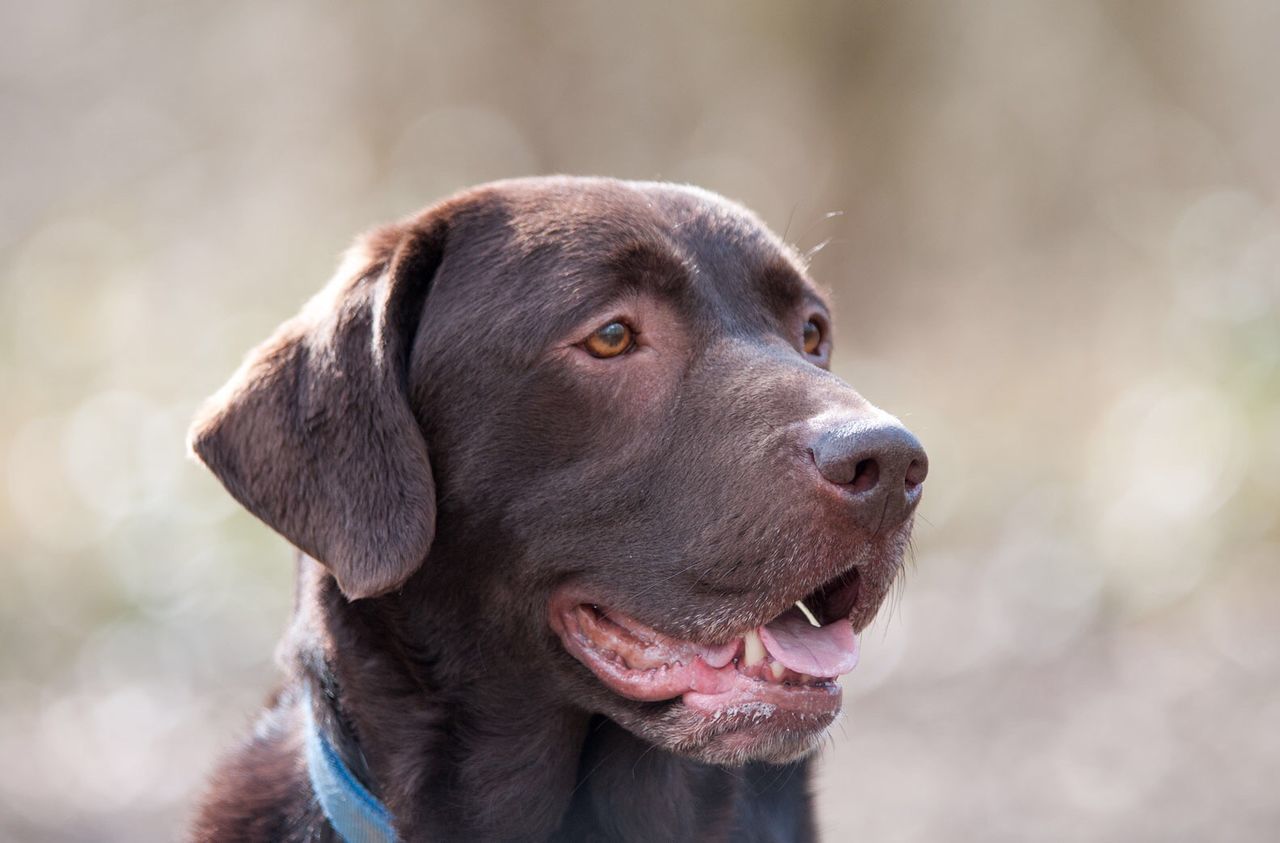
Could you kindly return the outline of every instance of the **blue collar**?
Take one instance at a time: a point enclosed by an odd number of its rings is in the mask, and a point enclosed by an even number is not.
[[[356,777],[345,763],[332,743],[317,725],[309,691],[303,702],[305,713],[305,754],[310,783],[325,816],[340,838],[347,843],[396,843],[397,838],[391,813]]]

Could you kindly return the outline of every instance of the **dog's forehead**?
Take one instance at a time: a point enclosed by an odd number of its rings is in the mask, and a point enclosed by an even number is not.
[[[747,209],[716,194],[693,186],[584,178],[538,178],[495,183],[473,197],[469,215],[477,218],[490,243],[499,229],[506,254],[502,260],[507,278],[519,277],[535,282],[542,292],[571,294],[626,275],[626,281],[653,283],[669,292],[691,291],[742,301],[763,298],[782,308],[803,299],[825,302],[824,296],[808,278],[798,255]]]
[[[517,183],[510,190],[511,224],[521,247],[533,250],[549,242],[581,247],[597,254],[607,254],[616,246],[644,244],[655,251],[666,251],[703,263],[790,261],[795,255],[749,210],[718,195],[697,187],[654,182],[627,182],[604,179],[571,179]]]

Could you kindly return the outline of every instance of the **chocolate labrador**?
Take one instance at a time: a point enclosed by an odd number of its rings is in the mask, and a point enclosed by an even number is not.
[[[830,305],[795,254],[745,209],[699,188],[556,176],[478,186],[358,241],[329,286],[255,351],[194,423],[190,447],[239,502],[300,550],[295,618],[280,651],[287,675],[248,740],[217,769],[194,824],[196,840],[625,840],[629,841],[808,840],[816,835],[807,788],[808,760],[842,707],[838,678],[858,662],[858,633],[872,619],[900,569],[928,463],[917,438],[827,370],[832,348]]]

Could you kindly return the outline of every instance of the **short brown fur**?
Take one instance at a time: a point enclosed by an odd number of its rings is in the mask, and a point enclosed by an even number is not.
[[[677,703],[638,703],[612,695],[562,649],[547,625],[547,597],[564,582],[584,582],[612,596],[632,615],[673,635],[721,640],[854,564],[880,596],[894,579],[910,529],[909,512],[883,530],[869,530],[838,503],[815,495],[811,460],[795,430],[831,407],[854,419],[878,412],[824,367],[797,347],[808,312],[827,305],[791,252],[742,208],[694,188],[552,177],[482,186],[364,237],[326,290],[255,352],[193,426],[191,447],[242,504],[301,550],[296,616],[283,649],[286,676],[251,737],[216,771],[191,832],[197,841],[336,840],[313,796],[300,752],[306,694],[361,776],[393,813],[402,840],[809,840],[815,836],[808,791],[810,745],[771,739],[745,755],[725,756],[712,734],[690,729]],[[642,315],[643,358],[595,361],[574,344],[618,308]]]

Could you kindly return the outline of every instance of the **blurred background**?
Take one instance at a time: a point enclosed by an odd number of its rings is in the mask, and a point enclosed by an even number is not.
[[[699,3],[4,2],[0,45],[0,840],[175,840],[214,758],[238,739],[275,676],[271,652],[290,612],[291,551],[183,455],[186,422],[246,352],[320,286],[355,233],[485,179],[560,171],[694,182],[745,202],[801,250],[816,249],[811,270],[838,301],[836,372],[911,425],[930,449],[932,469],[905,588],[871,629],[817,786],[826,840],[1264,840],[1280,829],[1280,196],[1280,4],[1243,2]]]

